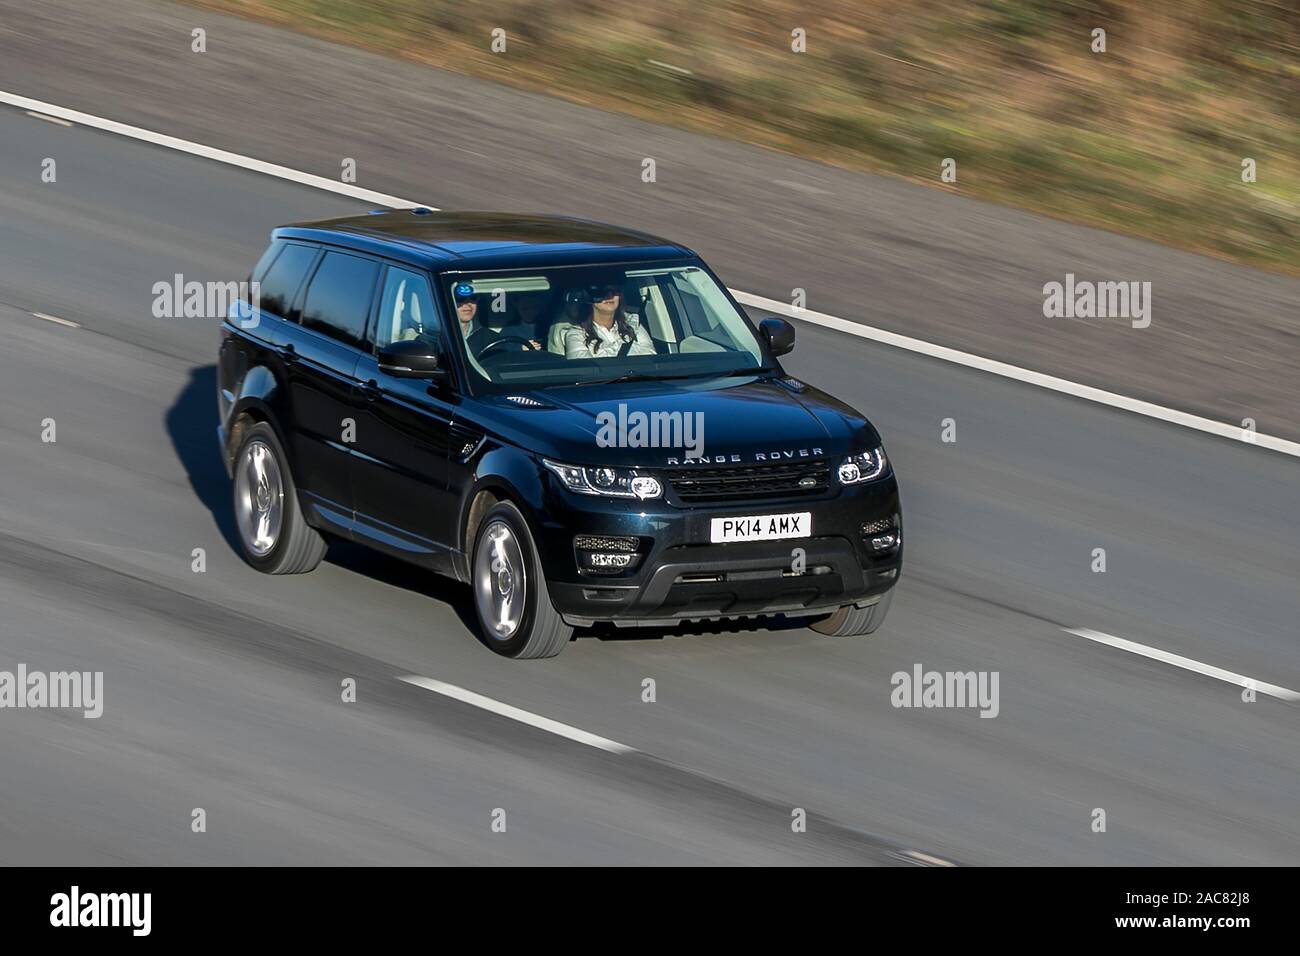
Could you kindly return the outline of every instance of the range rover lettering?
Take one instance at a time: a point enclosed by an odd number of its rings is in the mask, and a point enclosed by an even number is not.
[[[902,564],[902,527],[896,478],[877,431],[861,413],[785,372],[778,359],[794,347],[794,328],[782,318],[764,318],[756,328],[704,261],[684,246],[626,229],[566,218],[415,210],[393,211],[280,227],[251,275],[262,291],[253,322],[235,315],[223,323],[218,376],[219,434],[243,557],[256,569],[273,574],[309,572],[324,558],[329,536],[355,541],[471,586],[482,642],[505,657],[538,658],[559,654],[576,629],[596,624],[670,626],[685,621],[784,616],[831,635],[870,635],[884,620]]]

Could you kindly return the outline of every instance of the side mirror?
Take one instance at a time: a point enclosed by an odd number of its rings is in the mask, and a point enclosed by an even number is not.
[[[788,321],[775,317],[770,317],[761,321],[759,327],[760,331],[766,339],[774,356],[780,356],[791,352],[794,346],[795,338],[795,329]]]
[[[441,378],[446,374],[446,370],[441,367],[439,354],[428,344],[417,340],[405,340],[391,343],[377,352],[377,363],[380,371],[395,377],[421,379]]]

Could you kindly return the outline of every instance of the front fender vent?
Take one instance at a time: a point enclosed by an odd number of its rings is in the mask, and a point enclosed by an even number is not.
[[[482,432],[459,423],[453,423],[450,427],[450,438],[449,447],[451,456],[462,462],[468,461],[478,450],[484,441],[486,437]]]

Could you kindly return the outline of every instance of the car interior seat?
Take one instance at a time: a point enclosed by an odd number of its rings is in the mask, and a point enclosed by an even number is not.
[[[565,356],[564,336],[569,329],[577,327],[577,320],[579,304],[578,294],[576,290],[571,290],[565,294],[564,300],[552,325],[547,335],[547,350],[552,353]]]

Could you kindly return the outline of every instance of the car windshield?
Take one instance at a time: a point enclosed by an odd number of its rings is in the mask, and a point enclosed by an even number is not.
[[[451,309],[453,338],[460,338],[477,391],[496,391],[629,380],[675,379],[724,375],[762,368],[765,359],[754,331],[710,273],[697,264],[656,265],[637,264],[625,266],[573,267],[443,275],[440,280]]]

